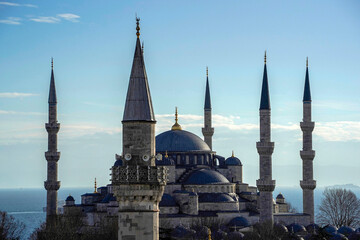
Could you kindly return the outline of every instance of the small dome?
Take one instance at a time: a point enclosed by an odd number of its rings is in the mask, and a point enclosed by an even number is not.
[[[347,235],[353,232],[355,232],[355,229],[351,227],[347,226],[343,226],[338,229],[338,233],[342,234]]]
[[[332,235],[333,236],[329,239],[332,240],[348,240],[348,238],[342,234],[334,232]]]
[[[274,226],[274,230],[277,231],[275,232],[280,234],[282,235],[288,232],[288,230],[286,226],[280,223],[275,223]]]
[[[114,166],[114,167],[119,166],[123,166],[123,161],[120,159],[119,159],[115,161]]]
[[[210,152],[211,150],[207,144],[198,136],[190,132],[183,130],[172,130],[161,133],[156,137],[156,152],[178,152],[201,151],[205,151]]]
[[[232,219],[227,225],[228,227],[233,228],[240,228],[249,227],[250,225],[247,219],[243,217],[236,217]]]
[[[214,170],[213,170],[202,168],[202,169],[194,171],[184,182],[183,184],[192,185],[198,185],[217,184],[225,184],[230,183],[222,174]]]
[[[307,225],[306,228],[307,232],[312,233],[317,233],[320,228],[319,225],[318,225],[314,223]]]
[[[174,229],[173,230],[171,233],[172,237],[177,238],[184,238],[192,234],[193,234],[193,230],[192,232],[190,229],[183,227],[185,226],[180,225],[178,226]]]
[[[199,202],[236,202],[229,194],[225,193],[200,193],[199,200]]]
[[[302,225],[295,223],[293,223],[289,225],[288,224],[287,228],[290,232],[297,233],[302,232],[306,232],[306,228]]]
[[[327,225],[324,230],[328,233],[330,234],[336,232],[338,230],[335,226],[329,225]]]
[[[233,166],[234,165],[238,166],[242,166],[242,162],[241,164],[240,158],[239,160],[237,157],[230,157],[226,159],[225,164],[229,166],[229,165]]]
[[[171,195],[167,194],[163,194],[162,198],[159,204],[160,207],[168,207],[177,206],[177,205],[174,199]]]
[[[70,194],[66,199],[65,201],[75,201],[75,200]]]
[[[283,195],[281,194],[283,193],[279,193],[276,198],[277,199],[285,199]]]

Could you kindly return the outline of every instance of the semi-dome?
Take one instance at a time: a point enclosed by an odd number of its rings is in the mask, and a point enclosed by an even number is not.
[[[233,218],[228,224],[227,223],[228,227],[235,228],[240,228],[249,227],[250,225],[247,219],[243,217],[237,217]]]
[[[236,202],[233,197],[232,197],[227,193],[200,193],[199,196],[199,202]]]
[[[177,206],[177,205],[174,199],[171,195],[167,194],[163,194],[162,198],[159,204],[160,207],[168,207]]]
[[[198,136],[190,132],[183,130],[170,130],[159,134],[156,138],[156,152],[180,152],[201,151],[205,151],[210,152],[211,150],[207,144]]]
[[[338,233],[345,235],[347,235],[353,232],[355,232],[355,229],[351,227],[347,226],[343,226],[338,229]]]
[[[203,168],[193,172],[183,183],[183,184],[192,185],[199,185],[218,184],[226,184],[230,183],[225,176],[224,176],[220,173],[214,170],[212,170]]]
[[[306,232],[306,228],[303,225],[295,223],[293,223],[289,225],[288,224],[287,228],[290,232],[297,233],[302,232]]]
[[[114,167],[119,166],[123,166],[123,162],[122,159],[117,159],[114,164]]]

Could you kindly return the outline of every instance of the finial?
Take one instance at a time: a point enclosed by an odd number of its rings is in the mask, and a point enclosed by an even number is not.
[[[265,59],[267,58],[266,53],[266,49],[265,51],[264,57],[264,61],[265,65],[267,60]]]
[[[166,149],[165,156],[165,158],[168,158],[168,154]]]
[[[208,78],[208,65],[206,68],[206,75]]]
[[[53,70],[53,58],[51,58],[51,67]]]
[[[181,126],[178,124],[178,111],[176,106],[175,117],[175,124],[173,125],[171,130],[182,130]]]
[[[308,67],[308,56],[306,59],[306,67]]]
[[[94,193],[98,193],[97,190],[97,184],[96,179],[95,177],[94,188]]]
[[[211,230],[212,229],[208,228],[208,240],[209,240],[213,239],[211,237]]]
[[[232,150],[232,157],[234,157],[234,150]]]
[[[136,26],[137,34],[136,32],[137,38],[139,38],[140,34],[140,29],[139,25],[140,17],[139,19],[136,15],[136,22],[137,28]]]

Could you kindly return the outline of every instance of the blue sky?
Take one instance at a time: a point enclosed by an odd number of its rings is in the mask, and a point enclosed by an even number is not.
[[[313,107],[313,118],[316,124],[313,136],[316,155],[314,162],[315,178],[320,186],[348,183],[360,184],[360,177],[356,177],[360,169],[360,70],[360,3],[356,1],[105,1],[30,1],[0,0],[0,187],[42,187],[46,176],[46,162],[44,156],[47,145],[47,134],[43,124],[47,121],[47,102],[50,74],[50,58],[54,57],[59,119],[61,125],[58,148],[62,155],[59,161],[59,179],[65,187],[92,185],[96,176],[100,185],[109,183],[109,169],[113,163],[115,153],[121,154],[121,120],[135,44],[135,12],[141,19],[141,39],[144,43],[145,60],[157,123],[157,134],[171,128],[175,106],[179,107],[179,123],[187,130],[201,136],[202,117],[205,91],[205,70],[208,65],[215,131],[213,145],[218,154],[228,157],[233,149],[244,165],[244,180],[254,186],[258,175],[258,156],[255,146],[258,136],[258,113],[263,66],[263,54],[267,49],[273,127],[272,136],[275,146],[273,157],[273,175],[279,186],[298,186],[301,178],[301,160],[299,155],[302,134],[299,127],[302,116],[302,99],[305,70],[305,60],[308,55]]]

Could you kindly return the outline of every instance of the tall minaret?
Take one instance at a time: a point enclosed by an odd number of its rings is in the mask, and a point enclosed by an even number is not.
[[[119,204],[118,239],[125,240],[154,240],[159,239],[159,207],[158,205],[161,200],[167,180],[167,168],[163,166],[155,166],[155,157],[160,160],[161,156],[155,156],[155,123],[156,124],[149,87],[140,40],[140,35],[139,18],[136,19],[137,40],[126,100],[122,124],[123,124],[123,156],[121,156],[123,162],[123,166],[112,166],[112,178],[113,190]]]
[[[204,137],[204,140],[210,148],[211,150],[212,148],[212,137],[214,133],[214,129],[212,126],[212,115],[211,102],[209,85],[208,74],[208,68],[206,68],[206,90],[205,95],[204,114],[204,128],[202,128],[202,132]]]
[[[306,61],[306,71],[304,91],[303,100],[303,120],[300,124],[301,129],[303,132],[303,149],[299,152],[303,162],[303,179],[300,183],[300,185],[303,190],[303,212],[311,216],[311,223],[314,223],[314,191],[313,191],[316,187],[316,182],[313,178],[313,160],[315,156],[315,152],[312,148],[312,132],[314,128],[315,123],[311,121],[311,98],[309,78],[308,67],[308,58]]]
[[[258,189],[260,193],[259,201],[260,219],[261,222],[268,221],[273,221],[273,198],[272,193],[275,187],[275,180],[272,180],[272,155],[274,147],[274,142],[271,142],[271,113],[268,82],[266,63],[266,53],[265,51],[264,62],[264,69],[262,87],[260,107],[259,111],[260,113],[260,141],[256,144],[259,155],[260,163],[259,165],[260,169],[260,178],[256,181]]]
[[[47,207],[46,205],[47,212],[46,221],[47,225],[52,225],[54,218],[57,214],[57,192],[60,187],[60,181],[58,181],[58,165],[57,163],[60,157],[60,152],[57,151],[57,134],[60,128],[60,125],[57,120],[57,102],[55,84],[53,68],[53,58],[51,64],[51,77],[49,95],[48,103],[49,105],[49,122],[45,124],[46,129],[48,133],[48,150],[45,154],[46,159],[48,163],[47,170],[47,181],[44,182],[45,189],[47,190]]]

